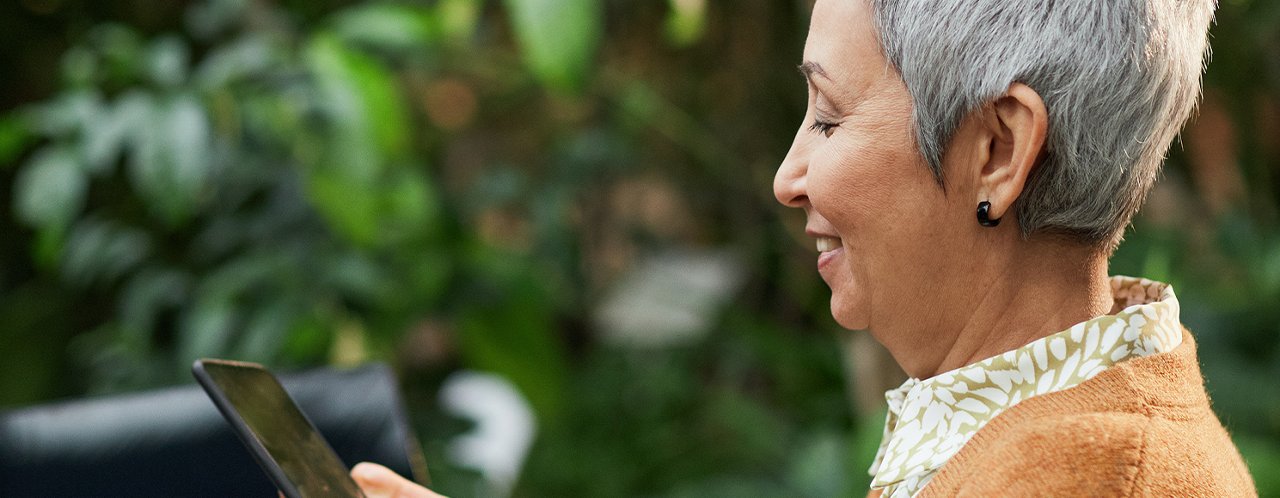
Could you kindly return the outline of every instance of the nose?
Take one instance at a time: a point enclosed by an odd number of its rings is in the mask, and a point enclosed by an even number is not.
[[[808,163],[807,153],[799,132],[787,155],[782,162],[775,175],[773,186],[775,197],[781,204],[788,207],[802,208],[808,205],[807,189],[806,188]]]

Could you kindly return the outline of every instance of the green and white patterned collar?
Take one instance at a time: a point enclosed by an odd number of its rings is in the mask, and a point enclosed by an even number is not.
[[[1115,303],[1111,314],[1092,319],[1014,350],[925,380],[909,379],[900,387],[886,393],[889,409],[883,439],[871,470],[873,489],[881,489],[883,498],[911,497],[919,492],[939,469],[982,427],[1001,412],[1030,397],[1063,390],[1084,382],[1110,366],[1129,359],[1170,351],[1182,343],[1179,305],[1170,285],[1149,280],[1117,276],[1110,280]]]

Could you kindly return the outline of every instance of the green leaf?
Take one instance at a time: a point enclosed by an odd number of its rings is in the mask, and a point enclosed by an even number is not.
[[[130,131],[146,125],[153,104],[148,94],[135,90],[125,94],[109,110],[93,114],[83,126],[80,152],[86,168],[93,175],[101,175],[111,172],[128,140]]]
[[[481,12],[482,4],[481,0],[442,0],[437,3],[437,13],[439,17],[441,30],[444,36],[456,40],[470,39],[476,29]]]
[[[347,253],[336,255],[324,261],[326,285],[341,295],[358,303],[373,303],[391,298],[384,291],[386,282],[392,277],[385,270],[363,252],[351,251]]]
[[[270,302],[258,305],[244,326],[234,352],[235,357],[246,361],[261,362],[271,362],[280,355],[288,340],[287,335],[297,317],[297,311],[284,299],[276,299]]]
[[[436,21],[429,11],[422,8],[409,5],[375,3],[357,6],[339,13],[334,20],[334,30],[340,38],[350,43],[380,49],[400,52],[429,50],[438,37]]]
[[[343,44],[332,35],[319,35],[312,40],[307,51],[307,62],[316,79],[318,93],[316,97],[332,128],[329,151],[341,154],[343,159],[330,161],[336,163],[352,160],[372,166],[371,171],[354,171],[354,166],[343,166],[359,176],[378,171],[385,166],[385,161],[403,155],[408,149],[411,125],[394,75],[378,61]],[[362,158],[358,154],[373,153],[372,157]],[[343,152],[345,147],[353,147],[353,152]]]
[[[702,36],[706,22],[706,0],[669,0],[670,9],[665,23],[666,33],[672,44],[678,47],[685,47],[697,42]]]
[[[47,270],[56,271],[59,261],[62,256],[65,241],[67,237],[67,230],[63,227],[45,227],[38,230],[32,248],[32,256],[38,267]]]
[[[564,91],[575,91],[580,89],[593,60],[601,34],[603,21],[600,0],[505,0],[525,63],[543,83],[554,89]]]
[[[452,272],[451,261],[448,254],[438,250],[427,250],[416,253],[408,265],[407,276],[411,281],[415,293],[419,296],[426,299],[436,299],[446,292],[449,278]]]
[[[61,258],[61,271],[64,278],[75,286],[86,287],[96,282],[111,283],[134,268],[150,255],[152,243],[146,233],[134,227],[121,226],[117,223],[90,218],[78,222],[71,231]]]
[[[186,12],[185,23],[188,31],[198,38],[203,39],[209,39],[226,30],[233,28],[244,16],[250,4],[250,0],[209,0],[192,4]]]
[[[28,123],[36,133],[54,138],[67,137],[79,131],[88,122],[94,121],[99,113],[105,112],[101,95],[95,90],[71,90],[46,103],[39,104],[32,108]]]
[[[283,361],[297,363],[314,363],[325,356],[330,348],[333,336],[333,330],[332,319],[323,312],[315,311],[295,321],[286,338],[286,342],[282,347],[281,355]]]
[[[383,236],[390,241],[416,240],[425,237],[430,237],[439,231],[440,206],[437,196],[423,169],[412,169],[404,168],[392,173],[384,190],[382,210],[382,218],[387,231]]]
[[[15,211],[19,220],[33,228],[52,227],[56,229],[65,228],[83,208],[88,182],[84,172],[72,154],[62,149],[52,149],[39,152],[25,168],[21,170],[15,180],[14,193]]]
[[[202,279],[194,293],[193,304],[185,310],[177,339],[177,359],[179,364],[188,364],[198,357],[223,356],[235,353],[236,335],[242,328],[244,316],[252,312],[256,303],[255,292],[261,292],[267,295],[281,295],[279,288],[273,288],[272,284],[280,281],[282,271],[287,263],[280,255],[269,252],[259,252],[243,255],[212,271]]]
[[[371,246],[377,241],[379,224],[380,200],[372,185],[372,181],[349,177],[341,170],[328,168],[311,172],[307,185],[309,197],[329,226],[343,236],[346,240],[363,247]]]
[[[130,179],[136,191],[147,203],[152,212],[170,225],[178,225],[190,217],[205,194],[210,175],[211,132],[207,117],[196,99],[189,95],[182,95],[154,106],[150,109],[148,122],[138,127],[133,135],[133,152],[129,166]]]
[[[143,55],[143,39],[134,29],[126,25],[109,23],[94,27],[89,36],[89,48],[102,54],[100,67],[107,82],[118,83],[135,83],[140,75],[145,59]]]
[[[191,284],[191,277],[176,270],[148,268],[141,271],[131,278],[125,286],[119,302],[120,331],[129,343],[150,344],[156,332],[158,316],[169,308],[176,309],[186,302]]]
[[[23,113],[11,113],[0,117],[0,169],[4,169],[12,165],[13,161],[21,154],[31,141],[33,137],[29,129],[27,114]]]
[[[162,87],[174,87],[182,83],[186,79],[190,58],[189,50],[186,44],[179,38],[172,36],[165,36],[152,43],[147,52],[145,61],[147,65],[148,74],[151,80]]]
[[[83,86],[93,84],[98,71],[98,57],[93,51],[85,47],[71,47],[63,56],[61,60],[61,71],[64,82],[73,87]]]
[[[280,59],[277,46],[267,36],[250,34],[226,44],[215,47],[209,52],[193,71],[192,85],[203,91],[209,91],[261,73],[266,73],[286,62]]]
[[[329,225],[349,241],[367,247],[377,241],[386,204],[382,192],[388,169],[395,160],[408,152],[410,123],[394,77],[374,59],[346,47],[333,35],[321,35],[313,39],[307,51],[308,64],[316,78],[317,98],[328,125],[321,138],[323,151],[307,171],[310,199]]]
[[[234,328],[237,318],[234,305],[228,300],[217,297],[207,297],[196,301],[190,311],[186,314],[179,337],[177,357],[179,364],[188,363],[202,357],[224,357],[229,355]]]

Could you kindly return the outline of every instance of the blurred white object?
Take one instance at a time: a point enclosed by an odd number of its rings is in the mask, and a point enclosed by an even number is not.
[[[475,428],[472,432],[458,437],[449,444],[448,457],[460,465],[471,467],[481,472],[492,488],[490,496],[501,497],[510,496],[533,440],[536,429],[534,412],[515,386],[500,376],[470,371],[460,371],[447,378],[439,394],[442,404],[449,412],[475,421]]]
[[[738,289],[743,279],[742,265],[727,251],[672,251],[645,258],[616,283],[595,313],[595,320],[606,341],[621,346],[640,348],[658,348],[693,343],[707,334],[722,307]]]

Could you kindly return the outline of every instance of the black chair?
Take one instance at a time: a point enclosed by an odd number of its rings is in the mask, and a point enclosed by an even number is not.
[[[118,396],[81,400],[19,409],[0,414],[0,497],[254,497],[276,497],[275,489],[202,390],[192,382],[191,386]],[[407,422],[395,377],[387,366],[373,365],[354,370],[342,371],[325,369],[281,377],[282,384],[349,467],[361,461],[376,461],[420,482],[427,477],[421,450]]]

